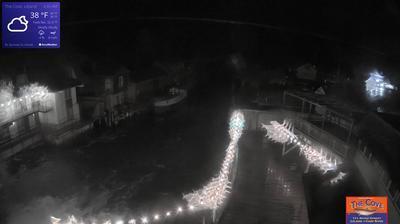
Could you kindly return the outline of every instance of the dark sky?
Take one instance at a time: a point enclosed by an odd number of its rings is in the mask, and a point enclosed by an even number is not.
[[[118,0],[101,3],[93,1],[80,1],[72,0],[63,2],[63,18],[65,22],[80,20],[86,20],[118,17],[119,18],[129,18],[145,16],[212,18],[261,23],[303,31],[325,34],[345,40],[355,40],[362,39],[362,36],[379,37],[390,35],[397,32],[396,28],[399,24],[400,19],[399,8],[395,0],[373,0],[335,1],[300,1],[282,0],[278,1],[264,0],[245,1],[241,0],[220,0],[184,1],[138,0],[124,1]]]
[[[239,0],[229,0],[178,1],[144,0],[116,1],[103,2],[70,0],[62,3],[64,25],[74,24],[78,21],[98,20],[110,18],[117,18],[123,21],[139,17],[181,17],[206,18],[250,22],[269,25],[295,35],[303,35],[333,41],[333,45],[337,43],[359,47],[371,52],[396,58],[400,57],[399,30],[400,21],[399,4],[394,0],[316,1],[298,1],[282,0],[278,1],[264,0],[247,1]],[[163,25],[169,25],[174,22],[163,22]]]
[[[62,51],[75,51],[95,55],[106,55],[128,63],[132,60],[152,61],[168,58],[188,58],[216,56],[238,52],[264,63],[276,60],[278,64],[282,61],[310,61],[317,64],[329,62],[333,64],[365,61],[370,64],[390,63],[394,65],[400,64],[400,31],[400,11],[399,4],[394,0],[346,0],[327,1],[255,0],[251,1],[237,0],[168,1],[156,0],[136,0],[90,1],[69,0],[62,2]],[[203,18],[261,24],[266,24],[266,29],[247,25],[236,25],[204,21],[186,21],[166,20],[166,18]],[[164,19],[142,19],[150,17],[164,17]]]

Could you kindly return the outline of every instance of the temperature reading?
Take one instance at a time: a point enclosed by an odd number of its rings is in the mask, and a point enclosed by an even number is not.
[[[39,18],[39,12],[31,12],[31,17],[29,18],[35,18],[35,19]]]
[[[41,13],[37,12],[30,12],[30,18],[32,19],[36,19],[40,18],[40,16],[44,18],[47,18],[48,16],[48,12],[44,11],[46,12],[39,12]]]

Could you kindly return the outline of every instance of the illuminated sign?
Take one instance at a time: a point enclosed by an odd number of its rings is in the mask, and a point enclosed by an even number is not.
[[[60,48],[60,2],[2,2],[2,48]]]
[[[387,201],[387,197],[346,197],[346,224],[364,224],[375,223],[388,224],[388,214]]]

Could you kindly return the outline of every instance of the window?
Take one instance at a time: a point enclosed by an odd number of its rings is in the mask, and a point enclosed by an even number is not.
[[[105,91],[112,91],[112,81],[109,79],[105,79]]]
[[[118,84],[119,88],[122,88],[124,84],[124,76],[122,75],[118,77]]]
[[[67,118],[68,120],[72,120],[74,118],[73,109],[72,99],[68,99],[67,101],[66,99],[66,112]]]
[[[119,105],[120,104],[120,100],[119,95],[116,95],[116,98],[115,105]]]
[[[72,98],[71,89],[66,89],[65,92],[65,99],[67,100]]]

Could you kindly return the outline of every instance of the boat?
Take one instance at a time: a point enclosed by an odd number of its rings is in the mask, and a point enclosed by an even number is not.
[[[187,90],[174,87],[169,89],[168,93],[164,96],[156,98],[154,102],[154,107],[156,112],[161,112],[169,110],[174,107],[174,106],[179,104],[184,101],[184,100],[187,96]]]

